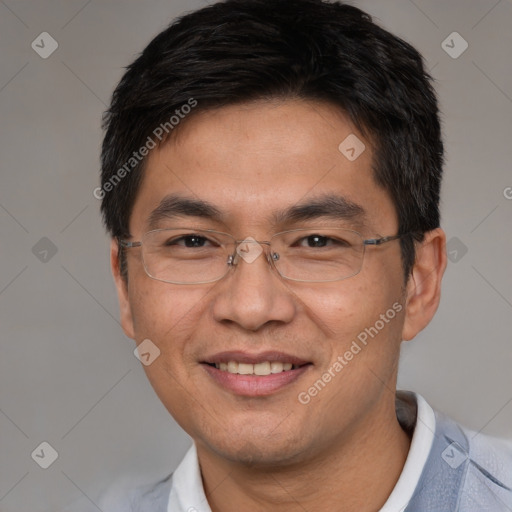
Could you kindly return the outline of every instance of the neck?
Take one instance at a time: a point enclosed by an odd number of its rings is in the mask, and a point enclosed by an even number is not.
[[[206,496],[213,512],[236,512],[240,510],[284,512],[311,510],[320,510],[342,512],[368,512],[379,510],[387,500],[400,476],[410,447],[410,439],[400,426],[396,418],[394,396],[385,401],[380,408],[361,420],[349,433],[343,432],[327,452],[322,452],[294,464],[270,467],[252,467],[226,459],[207,449],[205,445],[196,443]]]

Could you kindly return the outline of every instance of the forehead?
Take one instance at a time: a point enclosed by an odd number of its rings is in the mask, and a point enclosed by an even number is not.
[[[130,221],[131,234],[143,231],[154,211],[166,197],[179,195],[213,204],[220,214],[217,219],[231,230],[244,225],[262,229],[273,216],[310,199],[328,195],[336,195],[362,208],[368,224],[396,223],[394,208],[387,193],[374,181],[372,168],[373,156],[370,141],[365,139],[341,111],[331,105],[301,101],[280,101],[234,105],[200,113],[186,121],[172,139],[150,153]]]

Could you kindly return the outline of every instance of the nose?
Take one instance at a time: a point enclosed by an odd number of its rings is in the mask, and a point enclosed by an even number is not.
[[[288,323],[293,319],[296,309],[292,293],[272,266],[269,259],[268,250],[268,245],[262,245],[251,238],[245,240],[238,245],[234,258],[232,269],[218,284],[213,306],[213,312],[215,320],[222,323],[234,323],[246,330],[257,331],[267,324]]]

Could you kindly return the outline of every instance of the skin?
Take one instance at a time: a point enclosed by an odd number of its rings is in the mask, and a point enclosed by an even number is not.
[[[128,283],[119,273],[116,241],[111,246],[111,263],[119,297],[122,324],[125,334],[139,343],[148,337],[161,349],[161,356],[145,369],[150,382],[169,412],[196,443],[205,491],[212,512],[265,511],[376,511],[384,504],[400,476],[411,442],[396,420],[394,405],[400,343],[411,339],[429,323],[439,304],[441,277],[446,266],[445,234],[437,228],[417,248],[417,260],[408,282],[404,284],[398,241],[367,249],[361,273],[349,279],[331,283],[298,283],[282,279],[262,256],[250,264],[243,262],[216,283],[197,285],[174,285],[148,278],[140,261],[140,247],[128,250]],[[327,104],[290,100],[230,106],[187,119],[174,139],[151,152],[129,224],[133,240],[139,240],[147,230],[147,218],[164,196],[171,193],[212,202],[224,215],[216,222],[185,217],[174,222],[230,232],[239,240],[249,236],[266,241],[276,232],[308,225],[333,224],[317,219],[301,226],[270,223],[269,214],[325,192],[340,194],[366,209],[364,224],[357,227],[366,238],[397,234],[398,222],[393,204],[387,193],[373,180],[371,141],[365,140],[338,110]],[[218,386],[199,363],[209,355],[226,350],[264,351],[276,350],[292,354],[313,363],[299,379],[268,397],[240,397]],[[404,307],[307,406],[300,403],[296,397],[316,382],[366,327],[372,326],[396,301]],[[338,151],[338,144],[353,132],[366,144],[366,150],[352,163]]]

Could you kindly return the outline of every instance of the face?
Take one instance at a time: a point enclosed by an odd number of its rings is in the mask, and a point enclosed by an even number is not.
[[[116,274],[124,332],[139,343],[148,338],[160,349],[160,356],[144,369],[159,398],[183,429],[195,439],[199,448],[233,461],[273,464],[291,462],[315,456],[347,441],[362,425],[371,430],[382,413],[383,400],[393,403],[398,355],[406,313],[399,241],[367,247],[361,272],[347,280],[310,284],[282,279],[263,255],[251,263],[241,260],[218,282],[193,285],[168,284],[148,277],[141,262],[140,248],[128,249],[128,284]],[[389,196],[372,178],[372,147],[339,111],[326,104],[293,101],[226,107],[196,116],[184,124],[177,138],[151,153],[130,220],[131,240],[139,240],[148,229],[151,213],[169,196],[209,202],[217,211],[215,217],[197,216],[193,211],[161,216],[156,227],[190,226],[230,233],[237,239],[269,240],[273,234],[290,229],[337,225],[358,231],[367,239],[396,234],[398,226],[395,210]],[[356,216],[315,213],[299,221],[285,216],[289,209],[315,200],[321,202],[327,194],[360,207]],[[266,376],[232,374],[210,365],[231,360],[240,362],[289,361],[296,364],[293,369]],[[352,162],[337,148],[348,135],[355,133],[367,148]]]

